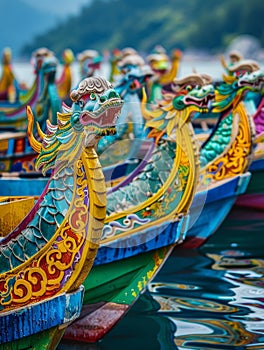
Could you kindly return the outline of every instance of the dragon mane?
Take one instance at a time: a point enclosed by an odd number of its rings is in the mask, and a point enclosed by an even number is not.
[[[83,126],[80,122],[79,119],[81,111],[68,112],[62,113],[57,112],[58,124],[53,126],[48,119],[46,123],[47,127],[47,134],[43,133],[38,123],[36,123],[37,127],[38,135],[42,142],[37,141],[33,134],[34,116],[29,106],[27,110],[28,122],[28,135],[29,141],[33,149],[39,154],[35,164],[36,170],[41,170],[43,174],[46,174],[48,170],[52,169],[56,166],[61,166],[65,164],[71,164],[80,154],[82,148],[83,132]]]

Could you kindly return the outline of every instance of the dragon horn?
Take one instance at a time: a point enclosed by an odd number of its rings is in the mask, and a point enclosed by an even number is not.
[[[146,120],[150,120],[154,118],[158,117],[162,114],[162,110],[158,108],[154,109],[156,110],[151,110],[147,109],[147,95],[144,87],[143,86],[142,91],[141,109],[141,110],[143,118]]]
[[[237,78],[235,76],[231,76],[223,74],[222,76],[225,83],[230,84],[231,84],[235,81],[236,81]]]
[[[40,153],[42,148],[42,144],[38,141],[35,138],[33,133],[34,121],[34,116],[30,106],[27,106],[26,112],[27,112],[28,123],[27,132],[28,139],[31,146],[35,152]]]
[[[152,119],[151,113],[150,113],[146,107],[147,100],[147,96],[144,86],[142,89],[142,95],[141,108],[142,114],[145,120],[149,120]]]
[[[40,138],[42,141],[46,136],[46,135],[42,130],[38,122],[36,122],[37,131]]]
[[[223,68],[227,69],[228,67],[228,66],[224,57],[224,55],[220,55],[220,61],[223,67]]]

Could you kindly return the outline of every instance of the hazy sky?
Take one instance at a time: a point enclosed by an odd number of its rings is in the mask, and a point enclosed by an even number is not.
[[[53,12],[53,14],[55,14],[63,16],[71,14],[77,14],[80,9],[83,5],[88,4],[92,1],[90,0],[44,0],[40,1],[36,0],[21,0],[26,3],[27,3],[36,8],[42,11],[49,12]]]

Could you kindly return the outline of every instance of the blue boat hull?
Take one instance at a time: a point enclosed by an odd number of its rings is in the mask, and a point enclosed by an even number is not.
[[[65,293],[41,302],[31,304],[26,307],[13,310],[0,314],[0,348],[4,343],[9,350],[9,344],[23,338],[32,336],[39,333],[41,338],[41,332],[56,327],[64,328],[71,322],[75,320],[79,316],[81,311],[84,293],[84,288],[82,285],[77,291],[70,293]]]
[[[187,235],[182,245],[185,248],[197,248],[201,245],[215,232],[225,219],[230,211],[239,195],[245,193],[246,190],[251,177],[250,172],[233,178],[228,181],[218,185],[217,187],[213,188],[208,191],[204,191],[196,194],[190,209],[190,216],[189,227],[187,231]]]

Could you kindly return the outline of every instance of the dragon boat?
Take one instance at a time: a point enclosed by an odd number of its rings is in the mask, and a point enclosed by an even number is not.
[[[6,101],[13,102],[16,100],[18,92],[19,85],[13,71],[12,64],[12,56],[11,49],[7,47],[3,50],[2,57],[2,73],[0,79],[0,101]]]
[[[159,102],[163,98],[162,94],[162,90],[170,90],[172,84],[177,75],[179,68],[180,62],[182,55],[181,51],[177,49],[174,50],[171,59],[167,54],[165,49],[161,45],[157,45],[151,54],[147,56],[146,60],[155,74],[153,76],[148,82],[147,86],[148,92],[148,102],[155,104]]]
[[[200,175],[200,183],[190,209],[190,219],[187,231],[186,238],[182,244],[185,247],[196,248],[203,244],[216,230],[223,221],[231,209],[239,195],[245,192],[249,182],[250,176],[247,170],[251,162],[254,133],[253,122],[247,116],[240,102],[239,94],[247,88],[251,90],[253,81],[257,83],[260,77],[256,76],[250,80],[241,81],[241,87],[234,90],[237,97],[234,103],[228,99],[230,109],[226,113],[221,115],[218,124],[207,140],[200,148],[200,160],[201,164]],[[175,80],[176,86],[173,86],[174,93],[166,94],[164,96],[163,102],[160,102],[160,110],[150,110],[145,108],[144,101],[147,101],[145,96],[143,100],[143,113],[146,119],[153,119],[148,125],[154,126],[157,125],[161,130],[161,137],[166,136],[168,132],[173,126],[171,121],[173,116],[181,111],[184,105],[189,103],[188,99],[189,91],[196,93],[195,86],[200,86],[211,91],[210,99],[215,100],[214,107],[218,113],[219,103],[224,103],[220,93],[216,90],[212,84],[208,84],[203,75],[193,74],[184,78]],[[207,112],[205,110],[200,115]],[[216,211],[219,215],[215,215]]]
[[[200,152],[203,176],[213,178],[214,181],[225,180],[224,187],[216,194],[220,201],[209,207],[205,206],[203,211],[208,211],[206,216],[213,233],[219,227],[239,197],[247,191],[252,176],[250,170],[254,154],[254,149],[255,131],[253,119],[246,112],[243,102],[243,96],[249,91],[256,91],[261,83],[262,75],[259,71],[260,74],[256,74],[243,76],[233,85],[227,84],[216,87],[212,111],[214,113],[220,114],[217,124],[206,141],[202,144]],[[192,241],[197,241],[201,236],[201,243],[210,236],[204,231],[198,229],[198,222],[204,222],[202,213],[197,222],[191,229],[190,234],[197,229],[201,232],[204,232],[204,237],[199,234],[195,234],[188,244],[188,236],[185,242],[185,246],[192,245]],[[210,191],[208,195],[205,203],[210,200]],[[217,211],[218,214],[215,219],[212,219]],[[224,218],[219,221],[219,217]]]
[[[246,66],[247,71],[253,75],[257,75],[258,74],[262,75],[262,83],[259,87],[258,91],[251,92],[251,91],[248,92],[244,100],[244,104],[248,114],[252,116],[254,122],[256,135],[254,143],[254,151],[253,160],[249,169],[252,175],[249,185],[245,194],[239,197],[237,201],[236,200],[236,205],[258,209],[264,209],[264,188],[262,178],[263,180],[264,168],[264,111],[263,84],[264,72],[260,70],[258,65],[254,62],[249,62],[252,63],[248,66]],[[243,60],[240,65],[243,67]]]
[[[71,66],[74,61],[74,55],[71,49],[65,49],[62,54],[62,71],[60,77],[56,79],[56,84],[58,92],[58,95],[61,101],[66,103],[67,104],[70,100],[70,92],[72,88],[72,83],[73,79]]]
[[[80,72],[80,78],[81,80],[92,76],[100,69],[103,57],[101,55],[97,50],[89,49],[88,49],[81,52],[77,55],[77,58],[79,62]]]
[[[210,119],[212,125],[216,124],[221,113],[226,113],[230,110],[230,106],[239,100],[242,111],[253,121],[255,130],[254,145],[252,160],[249,169],[252,175],[248,186],[245,193],[237,198],[236,205],[245,206],[263,210],[264,206],[263,198],[264,190],[262,178],[264,167],[264,156],[263,139],[264,131],[263,127],[264,123],[262,108],[263,104],[262,100],[263,82],[263,71],[255,61],[251,60],[239,60],[228,67],[228,75],[223,75],[224,82],[217,87],[219,99],[218,108],[216,109],[217,113],[210,113]],[[210,129],[200,137],[206,138],[211,131]],[[209,120],[205,117],[206,122]]]
[[[30,106],[35,112],[38,123],[42,128],[45,124],[48,117],[52,123],[56,125],[57,112],[61,110],[61,105],[57,90],[55,83],[55,78],[57,62],[56,58],[48,51],[44,49],[38,49],[33,55],[35,62],[36,74],[36,78],[31,89],[27,92],[27,96],[21,97],[20,101],[17,105],[12,103],[5,107],[0,102],[0,126],[3,130],[0,135],[0,173],[6,173],[19,172],[36,174],[34,164],[37,154],[28,143],[28,139],[26,131],[27,125],[26,106]]]
[[[122,63],[120,66],[120,62],[128,56],[132,55],[133,56],[137,56],[140,54],[132,47],[126,47],[121,50],[117,49],[113,49],[109,56],[108,61],[109,66],[110,64],[110,69],[109,80],[114,84],[120,81],[120,78],[121,80],[123,74],[122,69]]]
[[[127,311],[157,272],[171,252],[172,248],[184,239],[186,223],[188,219],[188,211],[194,195],[198,179],[198,157],[193,135],[193,129],[189,120],[190,116],[187,110],[177,122],[178,126],[176,130],[177,143],[161,140],[144,166],[133,179],[108,190],[107,195],[107,216],[104,222],[104,226],[99,249],[91,271],[84,282],[85,290],[83,310],[79,319],[63,336],[69,339],[92,342],[101,339]],[[98,127],[101,123],[100,115],[91,120],[90,112],[86,110],[93,105],[104,104],[106,97],[102,92],[102,87],[97,81],[92,84],[94,78],[89,78],[79,84],[79,88],[72,91],[71,96],[73,100],[72,111],[58,114],[58,128],[52,128],[47,135],[39,133],[43,139],[42,143],[35,139],[31,132],[30,142],[33,148],[40,153],[36,166],[42,165],[44,172],[54,165],[55,159],[55,154],[60,158],[64,154],[72,159],[78,155],[78,146],[85,136],[80,124],[80,115],[82,123],[91,122],[91,130],[96,135]],[[199,111],[207,92],[198,101],[194,100],[193,110]],[[62,188],[74,186],[73,182],[64,179],[60,183]],[[49,181],[49,185],[55,187],[54,176]],[[30,112],[29,119],[33,119]]]
[[[0,129],[3,131],[7,130],[12,131],[25,131],[27,128],[27,124],[26,107],[29,105],[35,112],[39,122],[41,124],[45,122],[43,118],[49,116],[52,123],[56,124],[56,115],[60,108],[60,100],[57,93],[56,87],[54,82],[55,78],[57,64],[57,60],[51,51],[45,48],[41,48],[32,53],[32,61],[34,65],[35,73],[35,79],[31,87],[24,93],[19,96],[16,101],[12,102],[6,101],[0,101]]]
[[[105,167],[107,167],[126,162],[126,160],[133,159],[136,161],[131,163],[130,168],[137,163],[136,159],[142,159],[149,146],[149,143],[144,141],[146,134],[144,130],[144,119],[142,115],[141,109],[140,94],[142,89],[146,84],[148,80],[153,74],[152,70],[145,63],[142,57],[137,54],[127,54],[119,62],[118,66],[123,75],[118,82],[114,85],[116,90],[124,100],[124,105],[122,109],[121,114],[116,127],[117,133],[100,140],[98,144],[98,153],[100,157],[101,164]]]
[[[99,247],[106,213],[106,198],[104,177],[94,148],[99,138],[114,131],[115,123],[123,103],[120,97],[106,80],[99,78],[86,81],[90,93],[100,92],[101,103],[88,104],[81,108],[77,103],[72,115],[59,115],[59,124],[46,138],[42,146],[32,135],[33,148],[40,153],[36,165],[45,172],[53,166],[53,175],[44,191],[33,207],[20,223],[9,234],[2,238],[0,245],[1,254],[0,283],[0,349],[34,348],[55,349],[67,325],[79,315],[83,294],[82,284],[91,269]],[[28,106],[27,111],[29,123],[32,127],[32,110]],[[95,131],[94,121],[100,121]],[[82,94],[83,100],[87,94]],[[8,204],[6,200],[2,204]]]
[[[143,65],[144,62],[140,56],[131,55],[123,61],[122,67],[130,68],[121,81],[115,86],[115,90],[120,94],[124,101],[124,105],[118,122],[116,135],[109,135],[99,141],[97,149],[107,182],[128,175],[130,171],[134,169],[143,158],[148,151],[150,144],[149,140],[143,140],[144,128],[144,121],[141,113],[140,102],[138,94],[152,73],[148,67]],[[2,142],[2,150],[0,150],[0,172],[2,172],[0,182],[6,186],[1,186],[0,195],[39,195],[43,190],[49,178],[44,178],[40,172],[36,172],[34,164],[37,154],[28,143],[28,139],[25,132],[6,132],[0,136],[0,146]],[[62,108],[66,111],[70,108],[64,103]]]

